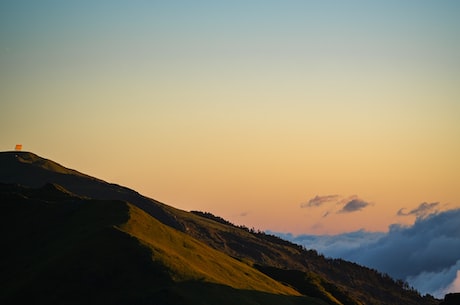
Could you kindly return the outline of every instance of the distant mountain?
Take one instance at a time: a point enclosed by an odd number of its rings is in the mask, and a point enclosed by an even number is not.
[[[1,152],[0,157],[0,204],[2,219],[0,225],[4,250],[0,251],[0,304],[7,304],[134,304],[341,304],[345,305],[370,304],[437,304],[441,302],[429,296],[422,297],[402,281],[396,281],[374,270],[341,260],[325,258],[317,253],[271,235],[235,226],[221,218],[205,212],[186,212],[143,196],[128,188],[106,182],[67,168],[29,152]]]

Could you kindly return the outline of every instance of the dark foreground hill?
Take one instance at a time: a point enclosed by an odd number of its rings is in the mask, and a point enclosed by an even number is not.
[[[0,198],[2,213],[0,229],[4,245],[0,255],[0,304],[42,303],[46,304],[274,304],[439,304],[433,297],[422,297],[404,283],[359,265],[341,260],[326,259],[313,250],[308,250],[273,236],[235,226],[209,213],[182,211],[143,196],[132,190],[88,176],[27,152],[0,152]]]

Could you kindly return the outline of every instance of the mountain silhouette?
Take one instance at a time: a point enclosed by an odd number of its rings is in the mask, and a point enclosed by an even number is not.
[[[329,259],[317,253],[274,236],[233,224],[217,216],[201,211],[187,212],[146,197],[128,188],[101,180],[67,168],[29,152],[1,152],[0,157],[0,198],[2,213],[1,229],[4,246],[0,256],[0,303],[7,304],[141,304],[339,304],[347,305],[370,304],[440,304],[439,300],[421,295],[402,281],[362,266],[339,259]]]

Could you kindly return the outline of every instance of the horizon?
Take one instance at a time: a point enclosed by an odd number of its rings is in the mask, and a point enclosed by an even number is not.
[[[20,142],[26,150],[105,181],[126,186],[176,208],[211,212],[236,224],[284,233],[325,235],[359,231],[388,232],[391,224],[412,225],[420,214],[460,208],[460,140],[458,72],[460,68],[460,3],[456,1],[433,2],[429,1],[389,1],[377,3],[329,1],[245,2],[217,3],[206,1],[172,3],[111,1],[67,3],[52,1],[0,2],[0,99],[0,150],[11,149]]]

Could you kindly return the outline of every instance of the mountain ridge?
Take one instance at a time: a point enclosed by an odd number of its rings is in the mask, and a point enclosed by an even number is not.
[[[64,191],[62,196],[56,196],[56,189],[50,188],[48,184],[38,190],[9,184],[0,184],[1,207],[6,220],[2,224],[2,233],[9,232],[2,239],[6,248],[15,250],[1,254],[0,267],[2,274],[0,281],[0,302],[11,304],[27,302],[48,303],[48,297],[56,298],[57,304],[71,296],[80,302],[91,303],[95,301],[111,304],[122,304],[117,300],[140,301],[135,295],[139,293],[150,300],[157,300],[166,291],[175,291],[187,298],[197,298],[193,294],[181,287],[200,283],[204,286],[227,287],[236,291],[250,291],[274,295],[301,297],[300,293],[257,270],[201,243],[174,229],[163,224],[128,202],[113,200],[96,200],[70,196]],[[209,269],[200,269],[195,257],[202,260]],[[91,300],[83,300],[76,295],[82,293]],[[34,293],[32,298],[22,292]],[[124,293],[114,291],[117,286]],[[192,246],[195,251],[188,251]],[[186,253],[189,257],[181,257]]]
[[[259,278],[260,286],[275,280],[269,286],[273,287],[282,283],[295,298],[289,298],[290,302],[305,302],[309,298],[310,302],[329,304],[436,304],[440,302],[428,296],[423,297],[402,283],[368,268],[344,261],[327,259],[316,252],[263,233],[236,226],[205,213],[193,213],[180,210],[146,197],[130,189],[103,181],[64,167],[53,161],[47,160],[29,152],[1,152],[0,157],[0,183],[22,185],[17,187],[35,188],[45,185],[50,190],[45,197],[61,192],[65,198],[56,198],[61,202],[67,200],[108,200],[126,202],[129,209],[138,216],[130,216],[121,227],[138,232],[134,234],[125,232],[152,251],[152,259],[160,262],[173,275],[169,279],[174,282],[173,278],[183,276],[181,269],[174,269],[174,263],[190,264],[191,270],[202,264],[201,271],[206,274],[206,267],[214,274],[214,278],[220,278],[218,265],[206,264],[190,258],[193,253],[213,252],[227,262],[227,257],[240,262],[238,269],[255,276],[256,272],[262,272],[267,278]],[[127,225],[130,220],[148,219],[153,218],[146,222],[155,227],[152,223],[158,221],[170,235],[187,242],[177,245],[167,238],[160,244],[151,238],[156,231],[149,232],[149,228],[133,223]],[[217,286],[211,286],[220,291],[221,288],[235,297],[240,299],[239,290],[245,288],[229,280],[232,276],[227,276],[211,285],[223,285],[231,290]],[[168,291],[189,299],[194,297],[184,292],[191,287],[181,283],[181,289],[176,285],[170,286]],[[191,285],[203,288],[210,285],[196,278],[185,279]],[[194,249],[189,245],[204,245],[212,250],[207,251]],[[182,260],[181,255],[188,255],[189,259]],[[12,192],[4,191],[2,196],[6,196]],[[168,252],[176,255],[169,256]]]

